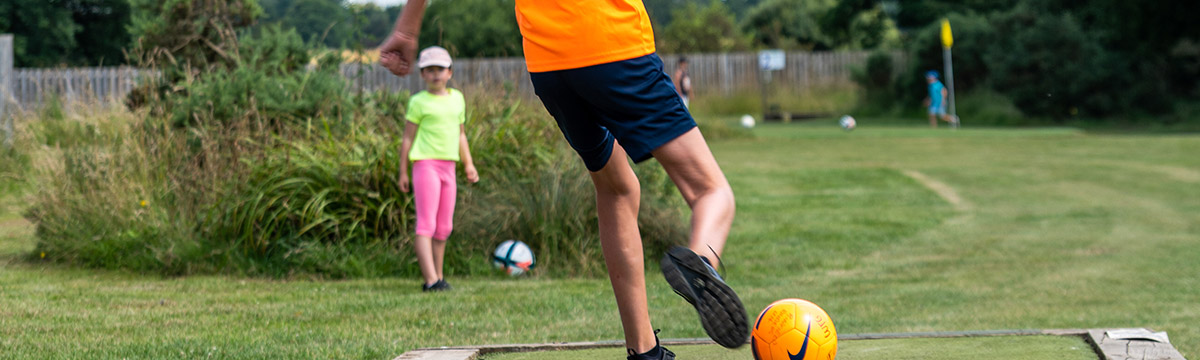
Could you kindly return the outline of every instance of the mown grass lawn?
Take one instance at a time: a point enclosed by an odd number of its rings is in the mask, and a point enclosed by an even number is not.
[[[711,144],[738,197],[738,215],[725,257],[729,279],[754,315],[773,300],[794,296],[811,300],[828,310],[840,333],[1051,328],[1146,327],[1169,332],[1174,345],[1188,358],[1200,355],[1200,209],[1200,136],[1092,135],[1070,129],[928,129],[916,127],[873,128],[869,119],[860,119],[860,128],[850,133],[819,124],[771,124],[754,129],[757,138],[721,141]],[[0,222],[0,353],[2,358],[391,358],[411,348],[449,345],[621,339],[620,328],[607,279],[503,279],[490,277],[450,279],[457,290],[443,294],[421,294],[417,279],[326,281],[251,279],[211,276],[175,278],[69,268],[27,260],[35,242],[32,230],[17,214],[22,202],[10,196]],[[651,317],[666,338],[704,337],[692,309],[670,291],[656,272],[650,271]],[[620,359],[625,352],[615,348],[602,356]]]

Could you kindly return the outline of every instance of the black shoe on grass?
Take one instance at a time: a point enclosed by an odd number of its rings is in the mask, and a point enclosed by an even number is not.
[[[749,336],[749,326],[745,310],[737,295],[724,281],[707,261],[689,249],[677,246],[666,252],[661,263],[661,268],[665,278],[673,290],[694,306],[698,313],[702,324],[708,335],[719,344],[728,348],[737,348],[745,344]]]
[[[434,287],[437,287],[441,289],[441,291],[446,291],[453,290],[453,287],[447,282],[443,279],[439,279],[434,285]]]
[[[639,354],[635,353],[634,350],[626,348],[628,353],[627,360],[675,360],[675,354],[659,344],[658,338],[657,336],[658,330],[655,330],[656,346],[647,352]]]
[[[427,285],[422,285],[422,291],[427,292],[438,292],[452,290],[452,287],[448,283],[443,280],[439,280],[434,283]]]

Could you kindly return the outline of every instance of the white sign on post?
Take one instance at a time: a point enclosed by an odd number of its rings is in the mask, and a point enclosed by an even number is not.
[[[759,63],[761,70],[768,71],[783,70],[785,67],[785,54],[783,50],[763,50],[759,52]]]

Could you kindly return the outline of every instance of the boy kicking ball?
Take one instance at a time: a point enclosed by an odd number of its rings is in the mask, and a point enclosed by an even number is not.
[[[516,16],[523,38],[524,52],[535,91],[589,171],[595,187],[601,245],[619,311],[630,360],[671,360],[675,355],[660,345],[648,315],[642,245],[637,223],[640,195],[640,185],[626,157],[638,163],[653,157],[662,165],[692,210],[689,246],[672,248],[662,259],[662,272],[673,289],[694,306],[708,335],[719,344],[731,348],[742,346],[749,336],[748,320],[740,299],[715,271],[734,216],[734,195],[725,177],[656,55],[650,20],[641,0],[619,0],[587,3],[587,8],[551,0],[516,0]],[[389,37],[380,47],[382,65],[399,76],[411,71],[425,0],[409,0]]]

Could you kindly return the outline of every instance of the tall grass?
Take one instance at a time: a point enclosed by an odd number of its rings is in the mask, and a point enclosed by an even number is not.
[[[400,193],[394,182],[398,163],[392,142],[381,136],[351,135],[341,139],[285,141],[281,146],[258,157],[242,160],[249,172],[245,182],[232,185],[228,196],[223,196],[205,216],[202,226],[206,238],[220,241],[231,250],[257,260],[254,269],[274,274],[303,273],[327,274],[336,277],[392,274],[408,257],[394,251],[410,245],[403,236],[410,228],[411,197]]]
[[[340,278],[413,275],[418,272],[411,249],[413,217],[412,196],[397,189],[399,122],[406,94],[377,93],[345,102],[364,104],[346,121],[315,118],[281,127],[247,118],[220,126],[175,127],[153,113],[117,110],[89,115],[38,116],[29,129],[43,150],[35,152],[33,182],[40,184],[29,217],[38,225],[39,242],[35,254],[54,261],[85,266],[169,274],[228,273],[287,277],[310,276]],[[482,180],[479,184],[460,183],[460,199],[446,264],[449,274],[480,274],[492,271],[487,259],[491,249],[505,239],[520,239],[532,245],[546,274],[554,276],[589,276],[603,273],[594,211],[594,194],[587,173],[541,106],[501,95],[482,95],[469,98],[468,133]],[[655,252],[686,240],[682,202],[662,169],[652,162],[635,168],[644,185],[641,221],[648,248]],[[43,114],[56,112],[53,103]]]
[[[37,235],[41,240],[34,252],[37,257],[101,268],[157,269],[165,273],[184,273],[194,266],[202,248],[191,233],[187,218],[177,203],[178,199],[164,180],[173,164],[171,146],[159,146],[173,142],[172,137],[148,143],[148,133],[134,130],[141,114],[122,111],[93,112],[80,109],[64,111],[62,105],[52,101],[47,103],[39,115],[23,119],[23,133],[28,134],[24,147],[31,158],[29,183],[37,185],[33,191],[33,205],[25,215],[37,224]]]

